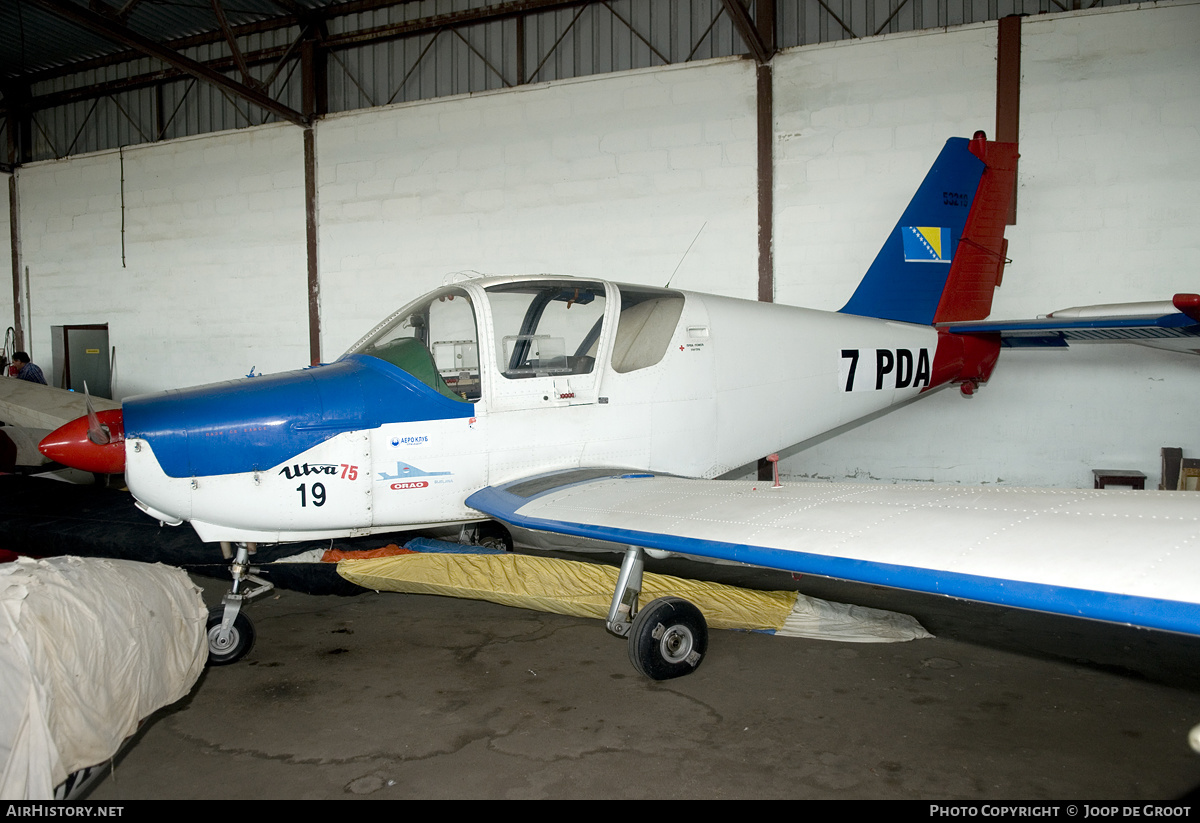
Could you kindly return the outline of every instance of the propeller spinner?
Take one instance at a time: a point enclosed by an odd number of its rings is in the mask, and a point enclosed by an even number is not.
[[[46,436],[39,444],[39,451],[49,459],[69,467],[100,474],[116,474],[124,472],[125,462],[123,415],[119,408],[97,412],[93,406],[85,384],[86,415],[63,425]]]

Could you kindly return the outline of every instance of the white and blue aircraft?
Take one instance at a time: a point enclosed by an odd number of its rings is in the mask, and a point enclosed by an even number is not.
[[[689,673],[705,655],[708,629],[697,608],[676,597],[638,605],[645,552],[732,561],[1200,635],[1198,506],[1182,495],[1030,490],[772,483],[713,480],[771,453],[949,385],[969,393],[988,379],[1003,346],[1062,346],[1075,339],[1123,339],[1191,351],[1200,349],[1200,295],[1177,295],[1171,302],[1074,309],[1029,322],[985,323],[1005,260],[1004,225],[1014,186],[1017,149],[976,136],[949,140],[847,305],[835,313],[681,291],[558,276],[463,278],[405,306],[375,327],[336,362],[302,370],[125,399],[122,409],[90,414],[49,435],[40,448],[59,463],[98,472],[122,472],[141,510],[168,525],[189,522],[201,538],[235,552],[233,589],[209,625],[212,659],[225,663],[242,655],[253,632],[240,606],[264,589],[247,564],[253,545],[476,523],[493,518],[530,535],[557,535],[628,546],[609,614],[608,629],[629,639],[631,659],[641,672],[658,680]],[[748,339],[758,341],[752,367],[745,358]]]

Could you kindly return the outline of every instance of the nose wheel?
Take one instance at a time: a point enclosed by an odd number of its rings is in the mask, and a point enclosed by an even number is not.
[[[255,632],[252,622],[242,611],[243,604],[272,590],[275,585],[255,575],[259,570],[249,565],[249,555],[258,547],[252,543],[236,543],[236,555],[231,544],[222,543],[222,551],[227,559],[232,555],[233,559],[230,569],[233,580],[231,589],[223,598],[222,605],[210,609],[207,624],[207,637],[209,649],[208,664],[214,666],[231,664],[241,659],[252,649],[255,641]]]
[[[209,649],[208,664],[214,666],[231,664],[241,659],[252,649],[255,641],[255,631],[252,623],[246,615],[238,611],[227,629],[223,626],[226,609],[225,605],[210,608],[207,623],[207,636]]]

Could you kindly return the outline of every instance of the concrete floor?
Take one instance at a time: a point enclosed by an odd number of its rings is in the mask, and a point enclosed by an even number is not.
[[[1200,720],[1199,641],[809,578],[796,585],[787,574],[720,568],[711,576],[765,588],[799,588],[821,597],[910,611],[938,635],[937,639],[886,645],[853,645],[723,631],[712,631],[708,657],[694,676],[655,684],[633,672],[623,643],[592,621],[438,597],[368,593],[355,597],[321,597],[282,592],[251,606],[259,641],[244,662],[206,671],[190,696],[154,716],[90,795],[91,801],[184,798],[667,798],[1176,799],[1200,785],[1200,757],[1187,747],[1186,732]],[[218,602],[223,583],[200,579],[210,604]]]

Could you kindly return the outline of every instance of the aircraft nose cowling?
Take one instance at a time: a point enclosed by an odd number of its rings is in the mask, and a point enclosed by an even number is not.
[[[47,435],[39,444],[39,451],[49,459],[66,466],[95,473],[110,474],[122,473],[125,468],[124,428],[122,410],[116,409],[96,412],[99,423],[108,429],[109,442],[102,444],[95,443],[89,435],[89,420],[86,415],[67,423]]]
[[[270,470],[341,434],[374,429],[386,422],[410,422],[473,416],[473,404],[447,398],[395,365],[373,357],[349,355],[334,363],[307,369],[128,398],[123,401],[126,437],[147,442],[164,474],[172,478],[193,478]]]

